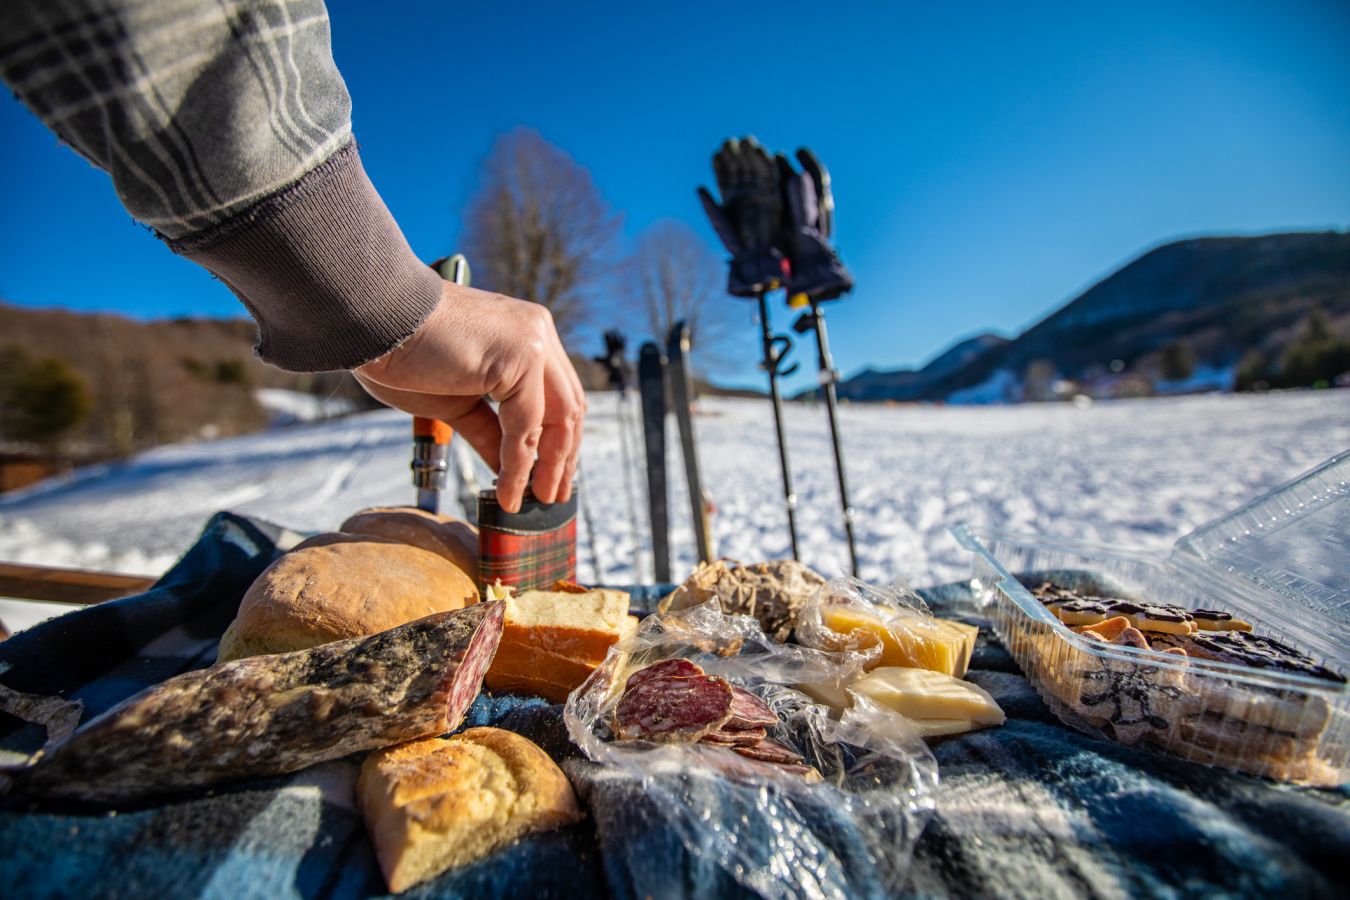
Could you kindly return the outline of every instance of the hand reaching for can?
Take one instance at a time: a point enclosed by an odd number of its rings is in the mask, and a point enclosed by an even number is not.
[[[578,376],[566,354],[548,310],[540,305],[446,282],[439,303],[415,333],[396,349],[352,372],[371,395],[382,402],[416,416],[440,419],[460,433],[498,475],[497,498],[507,512],[518,512],[527,483],[541,502],[568,500],[580,450],[586,401]],[[487,401],[498,401],[496,411]]]

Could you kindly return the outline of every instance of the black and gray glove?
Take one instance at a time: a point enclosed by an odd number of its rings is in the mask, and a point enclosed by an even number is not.
[[[720,206],[706,188],[700,186],[698,193],[708,218],[732,257],[728,285],[728,292],[736,296],[752,297],[779,287],[784,279],[783,256],[778,246],[782,229],[783,195],[774,162],[752,136],[741,140],[732,139],[725,142],[713,158],[713,167],[722,201]]]
[[[783,232],[778,244],[789,260],[790,272],[786,285],[790,304],[800,295],[817,302],[835,299],[853,288],[853,279],[829,241],[832,229],[833,201],[828,172],[809,150],[802,148],[796,154],[803,171],[797,172],[787,158],[780,154],[775,158],[784,205]]]

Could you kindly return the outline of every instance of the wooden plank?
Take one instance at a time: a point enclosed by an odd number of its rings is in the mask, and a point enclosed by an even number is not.
[[[5,563],[0,563],[0,595],[13,598],[89,605],[142,592],[154,584],[156,578],[115,573]]]

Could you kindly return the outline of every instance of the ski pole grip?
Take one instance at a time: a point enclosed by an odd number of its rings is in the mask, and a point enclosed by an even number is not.
[[[439,420],[423,417],[413,417],[413,433],[415,439],[426,439],[436,444],[440,445],[449,444],[453,436],[453,432],[450,426]]]

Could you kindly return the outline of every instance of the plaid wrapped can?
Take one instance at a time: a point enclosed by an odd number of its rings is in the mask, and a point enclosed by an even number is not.
[[[576,533],[577,487],[567,502],[548,504],[541,503],[527,488],[519,513],[508,513],[499,506],[494,488],[481,491],[478,500],[478,522],[480,545],[479,586],[481,590],[497,582],[520,590],[549,589],[559,580],[574,581],[576,569]]]

